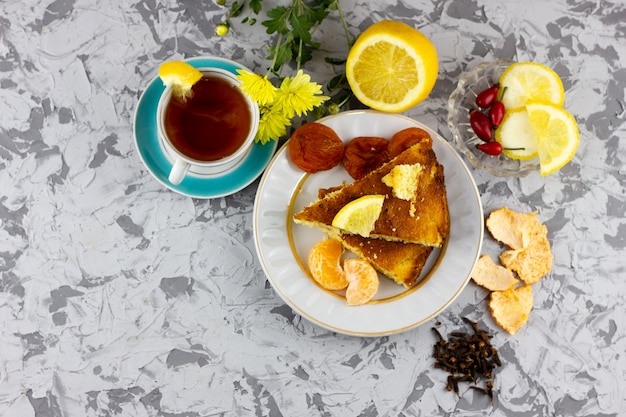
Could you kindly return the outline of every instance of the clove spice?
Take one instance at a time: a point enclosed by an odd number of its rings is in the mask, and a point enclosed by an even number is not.
[[[433,355],[435,362],[434,366],[449,373],[446,389],[459,395],[459,383],[464,382],[472,383],[471,388],[489,396],[493,401],[493,372],[496,367],[502,365],[496,348],[492,346],[490,340],[492,336],[479,327],[478,323],[463,317],[464,322],[473,328],[471,332],[456,331],[450,333],[448,339],[444,338],[436,328],[431,328],[438,339],[434,346]],[[477,385],[482,382],[486,380],[484,387]]]

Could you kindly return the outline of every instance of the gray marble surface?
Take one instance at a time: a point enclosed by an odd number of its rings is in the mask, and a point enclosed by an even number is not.
[[[271,288],[256,257],[251,214],[258,181],[232,196],[207,200],[192,199],[170,191],[155,180],[139,158],[133,139],[133,114],[140,95],[163,61],[209,54],[232,59],[258,71],[265,71],[268,37],[259,26],[236,25],[224,39],[214,36],[214,27],[226,13],[212,1],[0,0],[0,415],[25,417],[96,416],[448,416],[626,416],[626,219],[626,7],[623,1],[459,0],[341,0],[351,34],[356,35],[373,22],[387,18],[402,20],[423,31],[437,47],[440,61],[439,79],[429,99],[406,113],[448,137],[446,101],[462,72],[484,61],[502,58],[543,62],[561,74],[566,90],[566,106],[580,122],[581,145],[573,161],[558,173],[546,177],[500,178],[472,169],[486,213],[506,205],[519,211],[535,211],[547,226],[555,259],[551,273],[533,287],[535,302],[528,324],[513,337],[496,326],[488,311],[486,292],[470,283],[450,307],[431,322],[406,332],[379,338],[361,338],[331,333],[296,315]],[[504,363],[495,376],[494,404],[464,387],[460,397],[444,389],[446,374],[433,368],[431,328],[437,320],[443,333],[462,327],[462,315],[478,321],[493,334]],[[347,51],[336,16],[332,16],[315,35],[323,49],[305,69],[323,84],[333,75],[323,56],[344,57]],[[266,9],[278,2],[265,0]]]

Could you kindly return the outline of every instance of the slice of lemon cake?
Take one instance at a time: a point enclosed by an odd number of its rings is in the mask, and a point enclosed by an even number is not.
[[[293,216],[295,222],[322,229],[333,235],[351,233],[355,232],[333,226],[333,220],[342,208],[356,199],[370,195],[385,195],[379,215],[367,237],[407,243],[414,243],[440,248],[449,234],[449,216],[443,168],[438,162],[432,147],[432,138],[425,138],[387,163],[356,181],[327,194]]]

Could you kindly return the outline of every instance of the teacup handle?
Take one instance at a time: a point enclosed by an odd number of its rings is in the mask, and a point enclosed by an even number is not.
[[[181,159],[176,159],[176,160],[170,172],[168,179],[171,184],[176,185],[180,183],[184,178],[190,168],[190,164]]]

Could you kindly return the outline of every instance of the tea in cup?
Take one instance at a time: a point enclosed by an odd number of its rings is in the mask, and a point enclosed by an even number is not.
[[[157,112],[159,137],[166,153],[173,163],[168,179],[174,185],[179,184],[189,173],[207,176],[219,175],[231,169],[244,159],[253,145],[259,122],[259,112],[258,105],[242,92],[239,86],[240,82],[233,73],[215,68],[198,68],[204,76],[192,86],[190,97],[182,98],[173,95],[171,87],[166,88],[160,99]]]

